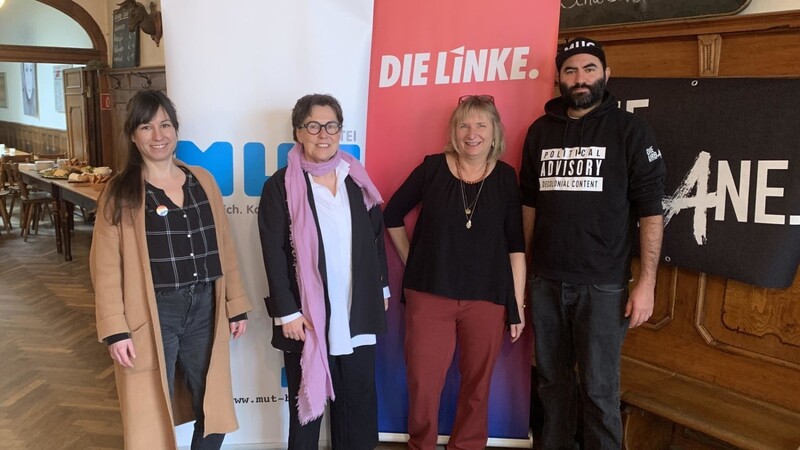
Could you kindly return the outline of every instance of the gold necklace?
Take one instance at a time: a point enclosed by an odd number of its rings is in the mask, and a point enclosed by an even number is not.
[[[487,160],[484,172],[481,178],[472,182],[467,182],[462,178],[458,156],[456,155],[456,161],[457,174],[460,184],[462,200],[466,221],[466,229],[471,229],[472,223],[471,219],[474,214],[477,204],[480,195],[489,169],[489,163]],[[481,182],[478,191],[474,200],[468,204],[464,184],[475,184]]]
[[[455,160],[458,178],[464,183],[469,184],[476,184],[483,181],[487,175],[489,168],[489,163],[487,159],[485,168],[481,178],[473,181],[465,181],[462,177],[460,167],[460,159],[458,155],[459,154],[455,154]]]

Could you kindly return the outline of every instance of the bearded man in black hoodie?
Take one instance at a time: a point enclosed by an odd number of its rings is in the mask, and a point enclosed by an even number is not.
[[[662,200],[666,170],[651,128],[643,119],[618,108],[616,99],[605,89],[610,73],[601,44],[586,38],[574,38],[560,50],[555,60],[561,96],[546,103],[545,115],[536,120],[527,131],[520,174],[524,226],[531,269],[528,282],[534,326],[536,362],[539,381],[538,391],[544,410],[542,449],[576,449],[577,393],[583,398],[583,437],[585,449],[621,449],[622,443],[619,390],[621,348],[627,329],[636,327],[648,320],[653,310],[656,276],[663,231]],[[631,254],[638,234],[640,253],[640,273],[629,294]]]

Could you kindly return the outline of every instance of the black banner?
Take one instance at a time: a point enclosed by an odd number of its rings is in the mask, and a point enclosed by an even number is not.
[[[668,170],[665,201],[665,232],[662,261],[676,266],[719,275],[764,287],[785,288],[792,284],[800,257],[800,79],[753,79],[741,78],[657,79],[611,78],[608,85],[621,107],[645,118],[653,127]]]

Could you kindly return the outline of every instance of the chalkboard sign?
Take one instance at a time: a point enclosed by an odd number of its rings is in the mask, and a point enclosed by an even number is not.
[[[751,0],[561,0],[560,31],[573,28],[653,21],[660,20],[731,14],[737,13],[749,4]]]
[[[138,27],[132,32],[128,32],[128,19],[133,9],[131,8],[119,8],[113,12],[113,51],[112,68],[125,68],[138,67],[140,62],[139,57],[139,38]]]

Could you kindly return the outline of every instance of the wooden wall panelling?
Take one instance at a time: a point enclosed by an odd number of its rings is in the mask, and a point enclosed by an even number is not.
[[[800,271],[789,289],[768,289],[730,280],[710,284],[698,299],[695,325],[708,344],[729,352],[770,363],[784,366],[800,372],[800,291]]]
[[[634,77],[677,77],[684,76],[688,73],[697,73],[697,46],[695,37],[685,37],[680,39],[665,41],[655,41],[646,46],[634,42],[616,45],[606,45],[606,56],[607,64],[611,69],[611,77],[617,76]]]
[[[626,420],[624,423],[624,445],[627,450],[668,450],[672,440],[673,426],[671,422],[651,413],[638,408],[627,406],[623,412],[627,417],[634,417],[634,420]],[[646,446],[640,444],[646,441]]]
[[[703,274],[679,269],[674,293],[668,294],[675,297],[674,318],[660,329],[641,328],[630,331],[624,344],[623,353],[626,357],[665,369],[670,372],[679,374],[708,383],[772,404],[800,413],[800,371],[787,366],[754,358],[747,354],[727,351],[709,342],[696,326],[696,312],[702,289],[709,291],[707,298],[716,296],[715,292],[724,291],[724,279],[717,277],[707,277]],[[705,321],[722,320],[722,311],[710,311]],[[659,271],[671,271],[672,267],[662,266]],[[657,302],[661,302],[662,294],[658,295]]]
[[[763,76],[778,77],[796,77],[800,76],[798,65],[800,61],[800,31],[796,28],[780,28],[764,33],[757,38],[740,33],[723,36],[719,76],[730,76],[757,77]]]
[[[707,35],[698,35],[699,52],[698,56],[699,60],[699,76],[717,76],[719,72],[719,65],[722,42],[722,37],[718,34],[711,34]]]
[[[623,398],[633,398],[653,408],[662,408],[659,414],[672,417],[676,424],[683,420],[692,428],[742,448],[799,448],[800,439],[800,276],[788,290],[764,289],[719,277],[663,265],[659,268],[655,312],[648,325],[629,331],[623,350]],[[603,42],[612,76],[641,77],[685,77],[710,76],[763,77],[800,77],[800,10],[777,13],[576,30],[560,38],[583,35]],[[676,425],[672,445],[695,442],[698,435]],[[710,439],[704,448],[724,448],[728,445]],[[724,405],[725,401],[736,403],[734,408]],[[748,422],[738,430],[730,428]]]
[[[67,153],[68,146],[67,141],[67,131],[33,126],[11,122],[0,122],[0,143],[4,144],[8,147],[12,147],[35,155],[44,154],[52,154]]]

